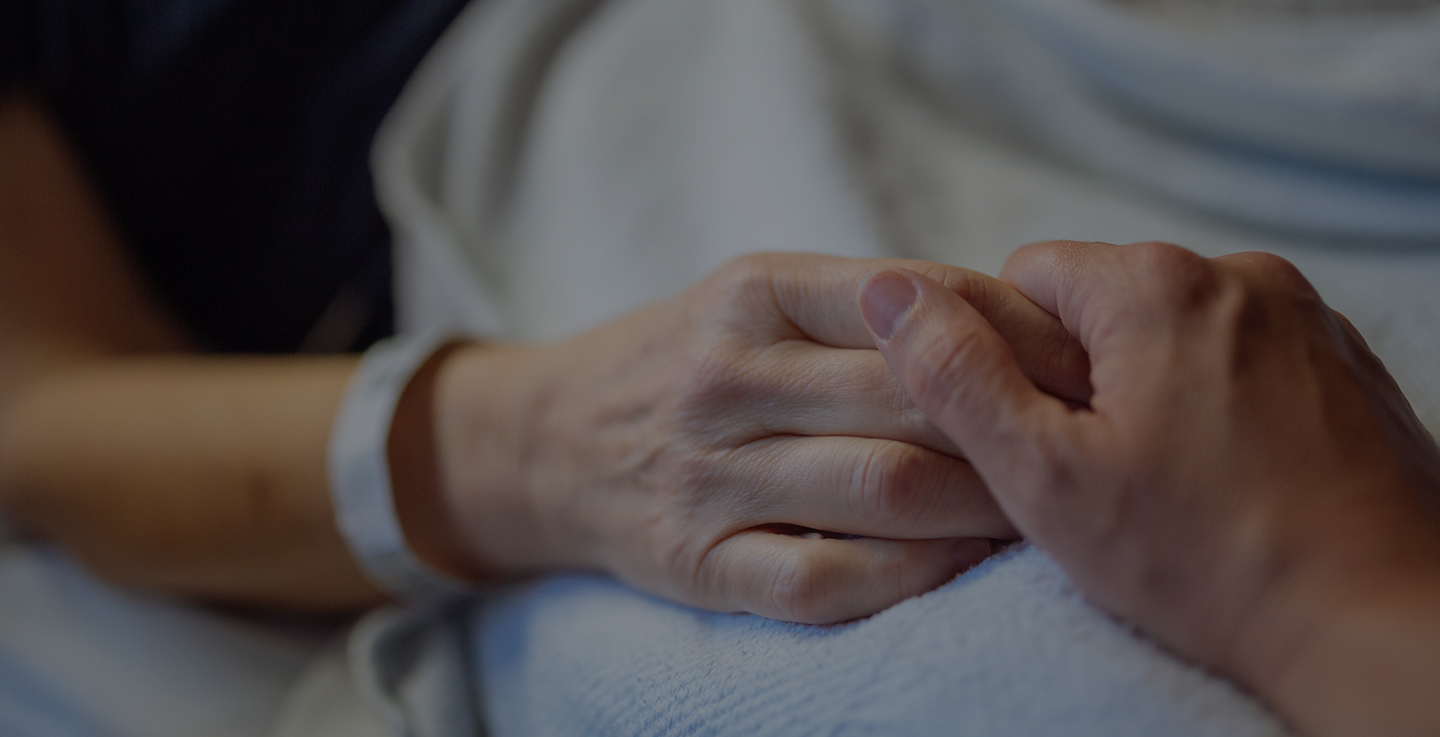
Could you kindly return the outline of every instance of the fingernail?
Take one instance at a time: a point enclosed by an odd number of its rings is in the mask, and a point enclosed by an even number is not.
[[[973,567],[988,558],[994,551],[989,540],[982,538],[965,538],[957,541],[952,548],[952,556],[959,570],[963,571]]]
[[[862,316],[871,331],[880,339],[887,340],[894,332],[899,323],[916,299],[917,295],[916,289],[910,280],[901,274],[894,271],[885,271],[874,275],[865,286],[860,297]]]

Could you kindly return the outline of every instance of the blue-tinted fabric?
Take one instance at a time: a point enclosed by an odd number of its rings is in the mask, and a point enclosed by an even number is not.
[[[215,350],[272,352],[363,347],[391,331],[389,233],[374,203],[368,164],[368,147],[379,122],[414,67],[463,4],[461,0],[0,0],[0,86],[22,87],[48,104],[89,165],[152,287],[207,347]]]
[[[160,596],[126,591],[96,579],[58,550],[45,545],[0,545],[0,735],[7,737],[194,737],[266,737],[294,681],[344,624],[298,622],[203,609]]]

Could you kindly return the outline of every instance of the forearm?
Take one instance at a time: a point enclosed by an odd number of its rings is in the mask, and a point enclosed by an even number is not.
[[[24,385],[0,415],[0,490],[6,510],[22,528],[63,545],[98,573],[128,585],[247,605],[308,610],[341,610],[377,601],[380,596],[357,569],[335,527],[328,492],[325,459],[330,426],[356,359],[352,358],[211,358],[177,356],[106,359],[75,365]]]
[[[1403,604],[1356,606],[1328,623],[1322,640],[1296,657],[1284,678],[1270,685],[1271,698],[1307,735],[1433,735],[1440,722],[1440,703],[1435,699],[1440,690],[1440,597],[1436,596],[1440,581],[1430,581],[1429,597],[1420,596]]]
[[[1434,697],[1440,690],[1440,525],[1421,508],[1402,519],[1379,524],[1365,515],[1349,515],[1315,536],[1313,548],[1324,548],[1307,556],[1297,556],[1296,572],[1272,605],[1256,615],[1259,625],[1237,664],[1240,676],[1295,722],[1304,733],[1323,737],[1349,735],[1433,735],[1440,722],[1440,704]]]
[[[186,355],[193,341],[148,290],[79,158],[44,109],[21,96],[0,99],[0,504],[24,529],[64,545],[99,572],[122,582],[183,595],[252,605],[315,609],[343,609],[379,598],[352,563],[330,517],[325,464],[328,430],[355,359],[222,359]]]

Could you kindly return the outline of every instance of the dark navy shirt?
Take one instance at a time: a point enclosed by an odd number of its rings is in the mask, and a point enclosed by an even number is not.
[[[22,88],[49,106],[88,164],[152,289],[209,349],[228,352],[359,349],[391,331],[389,234],[374,200],[367,155],[376,127],[416,65],[466,0],[0,0],[0,89]]]

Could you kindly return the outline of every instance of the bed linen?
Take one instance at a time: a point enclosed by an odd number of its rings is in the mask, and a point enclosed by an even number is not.
[[[374,156],[381,202],[395,229],[401,326],[413,330],[443,327],[526,341],[561,337],[680,289],[732,255],[763,249],[922,257],[994,273],[1014,246],[1038,239],[1172,240],[1209,255],[1260,248],[1291,258],[1372,343],[1433,433],[1440,425],[1440,231],[1440,17],[1432,2],[1393,12],[1293,13],[1181,2],[1084,0],[494,0],[466,11],[417,74],[379,137]],[[1250,696],[1169,654],[1082,602],[1043,553],[1022,545],[930,593],[855,624],[809,627],[674,606],[596,577],[557,577],[502,590],[444,616],[402,609],[376,611],[319,672],[344,672],[391,734],[463,735],[482,719],[494,735],[651,734],[853,734],[1276,735],[1286,728]]]
[[[11,737],[258,737],[269,733],[289,696],[293,684],[330,641],[343,637],[349,628],[341,624],[301,623],[201,608],[169,598],[127,592],[96,580],[57,548],[17,542],[0,544],[0,735]]]

